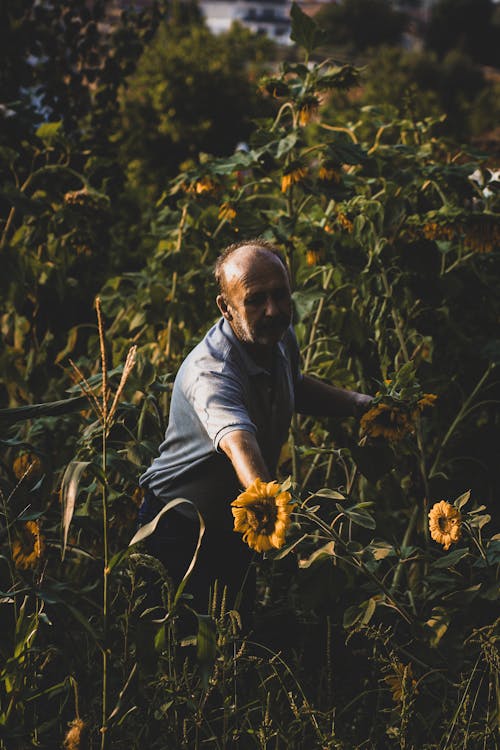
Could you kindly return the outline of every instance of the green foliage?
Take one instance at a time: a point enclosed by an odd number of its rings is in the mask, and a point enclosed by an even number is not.
[[[322,6],[317,15],[317,21],[324,30],[324,43],[330,48],[338,49],[339,46],[352,52],[363,52],[370,48],[391,44],[397,44],[400,40],[406,25],[406,19],[405,15],[393,9],[386,0],[342,0],[338,3],[331,2]]]
[[[493,23],[495,4],[490,0],[439,0],[433,6],[430,20],[426,32],[427,45],[441,56],[454,49],[458,50],[468,55],[477,62],[489,65],[499,66],[500,60],[499,54],[500,40],[500,27]]]
[[[117,138],[120,144],[121,159],[128,165],[128,177],[132,186],[141,191],[145,185],[152,197],[157,196],[158,189],[168,177],[174,175],[182,162],[188,159],[196,159],[199,152],[228,155],[238,142],[248,137],[251,119],[263,111],[256,101],[255,87],[250,84],[246,66],[254,60],[259,60],[270,48],[269,43],[254,40],[249,33],[240,26],[216,38],[203,26],[197,25],[184,28],[171,23],[163,25],[140,59],[136,71],[127,81],[121,92],[121,124]]]
[[[439,87],[412,106],[375,93],[369,104],[351,104],[352,120],[339,105],[359,79],[357,68],[329,60],[309,61],[320,38],[317,25],[294,8],[293,32],[305,59],[287,61],[260,80],[267,116],[250,126],[240,99],[244,88],[240,60],[258,57],[260,47],[241,29],[226,37],[224,50],[198,25],[188,32],[176,27],[155,53],[168,62],[174,105],[146,51],[126,90],[125,69],[115,70],[124,106],[135,85],[132,110],[139,112],[139,75],[150,115],[169,144],[185,136],[168,107],[200,116],[185,145],[190,160],[176,176],[141,169],[152,159],[151,140],[129,173],[128,192],[113,149],[128,147],[122,133],[93,133],[94,125],[117,100],[104,86],[85,119],[84,142],[69,138],[59,118],[36,125],[29,111],[14,110],[27,126],[20,138],[4,130],[2,185],[1,376],[3,381],[0,446],[0,747],[4,750],[75,745],[106,748],[253,747],[496,749],[498,715],[498,501],[499,379],[499,205],[497,164],[443,138]],[[163,439],[172,381],[179,362],[216,316],[211,266],[220,249],[238,238],[262,236],[283,247],[294,284],[295,320],[305,371],[376,396],[361,422],[297,418],[279,468],[298,505],[286,547],[259,563],[259,599],[253,635],[241,637],[238,613],[226,611],[222,592],[215,591],[209,611],[194,614],[182,589],[173,592],[166,571],[137,544],[130,548],[142,495],[136,481]],[[214,66],[189,63],[213,97],[219,85],[235,96],[247,144],[235,150],[236,130],[217,149],[203,121],[217,122],[213,111],[183,97],[175,66],[184,69],[196,43]],[[146,240],[136,245],[149,253],[132,270],[123,267],[124,245],[145,228],[133,190],[158,194]],[[379,78],[390,79],[402,99],[408,58],[386,51],[379,56]],[[460,514],[460,532],[451,536],[444,515],[437,530],[429,527],[429,512],[443,500],[453,520]],[[450,55],[440,86],[451,86],[464,62]],[[124,57],[128,39],[144,39],[129,16],[121,24]],[[433,78],[437,69],[429,57],[421,61],[420,80]],[[138,114],[129,139],[150,134]],[[97,327],[91,302],[100,287]]]

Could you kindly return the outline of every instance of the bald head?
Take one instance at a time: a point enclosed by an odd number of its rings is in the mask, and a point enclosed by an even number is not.
[[[283,256],[278,248],[265,240],[256,239],[233,244],[222,251],[215,264],[214,274],[219,293],[227,296],[227,285],[229,278],[242,272],[255,264],[265,266],[266,262],[277,263],[288,273]]]
[[[258,241],[250,241],[236,246],[231,246],[219,259],[216,268],[216,276],[220,291],[217,297],[217,304],[223,316],[230,324],[238,339],[249,346],[265,348],[271,347],[278,342],[291,322],[291,293],[288,271],[281,256],[274,246]]]

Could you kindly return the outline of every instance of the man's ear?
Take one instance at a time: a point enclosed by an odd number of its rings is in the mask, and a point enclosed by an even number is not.
[[[228,304],[223,295],[219,294],[216,298],[216,302],[219,309],[223,317],[228,320],[232,320],[232,316],[228,308]]]

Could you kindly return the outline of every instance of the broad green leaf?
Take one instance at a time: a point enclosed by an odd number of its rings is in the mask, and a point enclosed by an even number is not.
[[[324,32],[320,29],[315,21],[303,11],[297,3],[293,1],[290,15],[292,20],[291,39],[306,50],[307,53],[311,53],[322,40],[324,36]]]
[[[300,538],[289,544],[281,548],[276,554],[272,554],[271,556],[273,560],[278,560],[282,559],[287,556],[290,552],[294,551],[301,542],[308,537],[308,534],[303,534]]]
[[[67,466],[63,476],[60,492],[60,497],[63,515],[62,520],[63,538],[61,554],[61,559],[64,559],[65,555],[70,524],[74,513],[80,478],[83,472],[91,463],[90,461],[72,461]]]
[[[480,529],[484,526],[491,521],[491,514],[479,514],[472,516],[469,520],[470,526]]]
[[[454,566],[456,564],[465,557],[469,555],[468,549],[457,549],[446,554],[442,557],[432,563],[432,567],[435,568],[440,569]]]
[[[470,498],[471,494],[471,490],[468,490],[457,498],[453,503],[454,507],[458,509],[459,511],[467,503]]]
[[[366,550],[370,552],[375,560],[381,560],[387,557],[391,556],[395,556],[395,551],[394,546],[389,543],[382,540],[372,541],[367,547]]]
[[[314,563],[319,560],[327,557],[331,557],[335,556],[335,550],[334,552],[335,543],[332,541],[326,544],[313,552],[307,559],[301,559],[298,564],[299,568],[304,569],[308,568]]]
[[[431,616],[425,624],[431,630],[430,639],[431,646],[435,647],[437,646],[448,629],[451,619],[451,613],[449,610],[442,607],[435,607],[432,611]]]
[[[345,611],[343,619],[343,625],[346,629],[358,624],[361,625],[367,625],[375,612],[377,604],[377,598],[373,597],[360,604],[351,606]]]
[[[196,640],[197,650],[197,659],[200,665],[201,674],[203,686],[207,689],[210,676],[212,672],[215,661],[217,649],[216,636],[216,624],[211,616],[196,613],[198,624],[198,631]]]
[[[20,421],[48,416],[57,416],[75,411],[81,409],[87,402],[86,396],[79,396],[57,401],[11,408],[0,409],[0,422],[5,422],[8,424],[13,424]]]
[[[369,513],[356,509],[356,505],[350,508],[346,508],[337,503],[337,509],[351,520],[355,524],[370,529],[376,529],[376,524],[375,520]]]
[[[181,504],[187,504],[197,508],[190,500],[183,498],[176,498],[165,505],[155,517],[151,521],[140,528],[129,543],[129,547],[142,541],[151,535],[156,529],[158,523],[164,514]],[[173,605],[175,607],[195,566],[205,529],[205,524],[203,518],[197,509],[199,524],[199,533],[197,545],[190,563],[180,583],[175,595]]]
[[[328,488],[321,488],[312,495],[312,497],[321,497],[338,500],[346,500],[345,495],[335,490]]]
[[[278,159],[289,153],[293,148],[297,142],[298,137],[297,133],[292,133],[279,141],[276,155]]]

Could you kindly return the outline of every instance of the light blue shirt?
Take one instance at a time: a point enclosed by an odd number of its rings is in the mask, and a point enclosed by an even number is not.
[[[289,328],[275,348],[272,373],[256,364],[236,337],[227,321],[222,317],[183,361],[173,386],[168,427],[164,441],[159,448],[159,455],[140,479],[141,486],[149,488],[163,502],[178,497],[186,497],[197,505],[206,522],[233,523],[228,504],[242,491],[231,463],[219,447],[221,439],[233,430],[246,430],[254,434],[271,475],[275,475],[281,448],[287,438],[294,407],[295,386],[301,377],[299,369],[299,351],[293,328]]]

